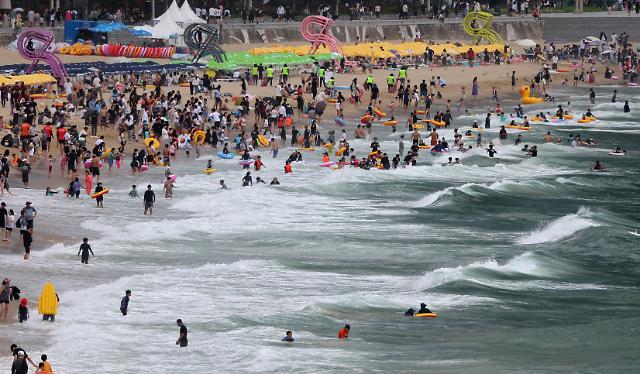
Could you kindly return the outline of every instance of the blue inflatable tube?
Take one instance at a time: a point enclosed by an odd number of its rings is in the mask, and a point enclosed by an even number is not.
[[[336,117],[335,120],[336,124],[340,125],[341,126],[345,126],[346,124],[346,123],[343,118],[339,117]]]
[[[225,159],[233,159],[235,154],[231,153],[226,154],[222,152],[218,152],[217,155],[219,157]]]

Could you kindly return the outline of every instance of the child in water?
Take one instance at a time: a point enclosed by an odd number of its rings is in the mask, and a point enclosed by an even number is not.
[[[136,185],[132,185],[132,189],[129,193],[129,197],[133,198],[137,198],[138,197],[138,193],[136,187]]]
[[[20,300],[20,304],[18,310],[18,315],[19,323],[21,323],[29,318],[28,306],[28,301],[25,297]]]

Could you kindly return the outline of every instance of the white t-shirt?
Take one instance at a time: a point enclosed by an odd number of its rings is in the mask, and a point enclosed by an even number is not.
[[[64,85],[65,93],[68,95],[72,94],[73,88],[73,86],[71,82],[65,82]]]
[[[96,76],[93,80],[93,86],[96,88],[101,86],[101,82],[99,78],[99,77]]]

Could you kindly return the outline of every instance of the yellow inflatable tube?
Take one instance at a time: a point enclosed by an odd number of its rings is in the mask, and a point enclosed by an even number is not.
[[[417,314],[413,315],[416,317],[429,318],[437,318],[437,313],[419,313],[421,314]]]
[[[380,117],[386,117],[387,115],[386,113],[377,108],[375,108],[374,111],[375,114]]]
[[[157,151],[160,147],[160,143],[156,138],[150,137],[148,139],[147,137],[144,141],[145,146],[149,147],[151,144]]]
[[[269,142],[267,138],[263,135],[259,135],[257,139],[259,144],[265,147],[269,146]]]
[[[516,129],[526,131],[528,131],[532,128],[530,127],[523,126],[517,125],[507,125],[506,128],[512,129]]]

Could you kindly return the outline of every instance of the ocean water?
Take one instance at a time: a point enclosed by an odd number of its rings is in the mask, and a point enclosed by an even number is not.
[[[640,120],[640,89],[619,89],[619,98],[631,100],[632,114],[622,114],[622,103],[611,104],[604,87],[593,110],[600,120],[593,124],[536,125],[530,133],[511,131],[507,142],[497,145],[499,159],[489,159],[484,151],[450,154],[463,160],[464,165],[442,166],[447,157],[421,153],[417,166],[390,171],[319,168],[321,152],[307,153],[291,175],[284,175],[282,165],[289,152],[283,148],[277,161],[262,151],[266,168],[253,176],[280,177],[281,186],[239,187],[243,172],[235,160],[218,160],[208,149],[198,161],[180,159],[174,169],[178,175],[174,200],[161,199],[161,168],[156,168],[141,177],[132,177],[124,170],[109,180],[104,209],[94,208],[91,199],[44,198],[42,191],[20,191],[21,197],[4,199],[15,206],[28,197],[41,212],[36,225],[47,226],[77,244],[59,244],[33,254],[28,263],[15,254],[0,254],[3,275],[10,276],[32,301],[32,319],[23,326],[3,326],[7,339],[18,343],[33,354],[47,353],[58,373],[163,373],[246,372],[351,373],[427,371],[437,373],[629,373],[638,370],[640,334],[640,238],[628,233],[640,227]],[[61,301],[55,324],[39,322],[36,302],[40,287],[49,279],[55,284]],[[142,201],[128,198],[129,185],[136,183],[142,192],[147,183],[154,184],[158,200],[152,217],[142,216]],[[571,100],[575,113],[587,109],[585,90],[566,90],[556,95],[559,104]],[[374,130],[388,154],[396,154],[398,135],[381,125]],[[425,301],[439,318],[431,320],[403,317],[403,311]],[[84,267],[76,255],[81,237],[88,236],[96,256]],[[539,145],[539,157],[527,158],[513,142],[516,133],[523,133],[524,143]],[[573,133],[596,139],[598,146],[573,148],[565,140]],[[177,348],[177,317],[189,327],[189,348]],[[123,317],[117,308],[126,288],[133,291],[128,317]],[[480,109],[455,120],[460,129],[485,117]],[[337,330],[346,323],[352,324],[350,340],[337,341]],[[564,140],[562,145],[540,144],[547,130]],[[210,156],[220,171],[208,176],[200,173]],[[353,141],[358,156],[367,154],[368,141]],[[610,170],[601,174],[590,170],[597,158]],[[294,331],[295,344],[280,343],[286,329]],[[617,145],[629,152],[624,158],[607,155]],[[554,104],[540,104],[527,113],[554,110]],[[497,138],[498,122],[483,138]],[[219,179],[225,179],[231,190],[217,190]],[[438,132],[451,140],[452,129]],[[335,127],[325,121],[322,132]]]

